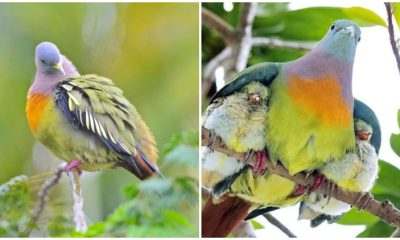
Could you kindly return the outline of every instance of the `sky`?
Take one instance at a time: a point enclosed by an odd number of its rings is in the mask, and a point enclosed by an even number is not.
[[[397,122],[397,112],[400,107],[400,98],[399,94],[400,84],[399,72],[395,60],[389,41],[389,36],[386,28],[380,27],[371,27],[367,28],[362,28],[362,38],[357,49],[353,75],[353,95],[367,104],[374,110],[379,119],[382,130],[382,145],[379,158],[387,161],[400,168],[400,160],[391,149],[389,141],[391,133],[397,133],[399,129]],[[296,235],[303,238],[315,238],[333,236],[338,239],[341,237],[354,237],[365,228],[362,226],[347,226],[336,224],[323,224],[316,228],[311,228],[308,221],[297,221],[298,205],[282,209],[272,213],[277,218]],[[383,3],[378,1],[365,3],[350,1],[343,2],[337,1],[298,1],[289,5],[292,10],[296,9],[314,6],[329,6],[346,7],[359,6],[367,8],[379,14],[385,21],[387,17]],[[270,224],[262,217],[258,217],[257,221],[263,224],[267,228],[255,231],[258,237],[286,237],[283,233],[275,227]]]

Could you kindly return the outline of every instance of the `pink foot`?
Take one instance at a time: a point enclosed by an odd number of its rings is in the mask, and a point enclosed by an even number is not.
[[[76,169],[79,175],[83,174],[82,173],[82,170],[79,168],[80,162],[79,160],[73,160],[73,161],[69,163],[66,167],[66,171],[69,172],[74,169]]]
[[[301,196],[302,195],[306,193],[307,189],[307,187],[298,184],[296,187],[296,188],[292,193],[291,195],[295,197]]]
[[[256,154],[257,161],[255,165],[252,168],[253,173],[256,174],[261,175],[265,174],[266,166],[267,161],[268,161],[266,152],[263,150],[261,151],[257,151]]]
[[[325,176],[319,173],[318,173],[316,177],[316,179],[311,187],[310,191],[313,192],[317,190],[321,185],[325,179]]]

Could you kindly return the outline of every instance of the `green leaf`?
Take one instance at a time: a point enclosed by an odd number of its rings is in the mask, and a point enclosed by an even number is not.
[[[141,182],[139,185],[139,189],[144,192],[148,194],[160,193],[159,194],[169,191],[172,187],[172,180],[170,179],[156,178],[152,178]]]
[[[175,211],[167,210],[163,212],[166,222],[167,221],[173,222],[173,223],[181,226],[182,227],[186,227],[190,225],[189,221],[181,214]]]
[[[379,218],[365,211],[358,211],[357,209],[353,208],[353,209],[345,214],[337,223],[345,225],[369,225],[373,224],[379,220]]]
[[[197,167],[198,165],[198,147],[194,147],[186,145],[178,145],[165,156],[165,160],[181,165],[187,165]]]
[[[390,143],[391,147],[396,154],[400,157],[400,134],[392,134],[390,138]]]
[[[379,160],[379,169],[380,169],[378,178],[371,192],[375,195],[391,195],[400,198],[400,192],[397,190],[400,189],[400,181],[398,181],[398,176],[400,176],[400,169],[389,163],[381,160]]]
[[[319,41],[326,33],[330,25],[335,21],[339,19],[348,19],[353,21],[363,27],[379,25],[382,26],[386,26],[385,21],[375,13],[367,9],[359,7],[344,8],[334,7],[312,7],[291,11],[290,11],[268,16],[261,16],[255,19],[254,26],[254,35],[263,36],[274,36],[286,39],[309,41]]]
[[[393,2],[392,4],[391,2],[392,11],[393,9],[393,14],[394,18],[397,23],[398,27],[400,27],[400,3]],[[400,124],[400,119],[399,122]]]
[[[254,229],[258,230],[259,229],[264,229],[265,227],[261,224],[255,220],[251,220],[251,223],[254,228]]]
[[[364,231],[360,233],[357,237],[369,237],[367,238],[374,237],[388,237],[392,234],[395,229],[395,227],[381,221],[379,221],[374,224],[370,226],[367,227]]]

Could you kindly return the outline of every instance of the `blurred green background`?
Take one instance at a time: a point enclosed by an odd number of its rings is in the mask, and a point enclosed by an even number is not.
[[[49,41],[55,43],[63,54],[71,60],[82,74],[96,73],[110,78],[124,91],[125,95],[136,107],[155,135],[162,156],[159,165],[165,176],[188,176],[197,180],[198,172],[196,163],[191,165],[177,166],[163,159],[163,147],[174,135],[183,131],[198,131],[198,124],[199,26],[198,3],[0,3],[0,101],[2,105],[0,109],[0,184],[15,176],[23,174],[30,176],[54,170],[60,162],[56,160],[40,145],[36,143],[28,127],[25,114],[26,95],[35,74],[34,51],[37,44],[43,41]],[[123,200],[122,188],[127,184],[139,181],[133,176],[120,168],[100,173],[84,173],[83,178],[83,187],[85,199],[85,210],[90,224],[106,218]],[[64,179],[59,185],[52,198],[60,202],[67,202],[66,208],[70,208],[71,196],[68,182]],[[184,215],[198,222],[198,206],[186,206]],[[49,175],[39,177],[37,188]],[[193,236],[197,236],[197,230],[193,229]]]

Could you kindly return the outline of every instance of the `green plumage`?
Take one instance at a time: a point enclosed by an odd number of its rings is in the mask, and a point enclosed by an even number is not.
[[[77,159],[81,161],[81,169],[89,171],[100,170],[118,166],[122,166],[131,170],[139,176],[150,169],[156,169],[155,161],[157,154],[154,138],[136,110],[123,95],[123,91],[116,87],[110,79],[94,75],[84,75],[76,77],[71,77],[59,83],[54,90],[52,98],[45,110],[37,134],[38,139],[42,142],[58,157],[67,161]],[[139,155],[143,158],[144,162],[140,162]]]

